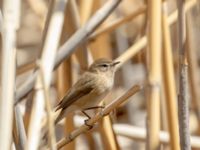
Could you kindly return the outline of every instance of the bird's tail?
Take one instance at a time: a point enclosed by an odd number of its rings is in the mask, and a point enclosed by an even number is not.
[[[61,120],[64,118],[64,111],[62,110],[56,118],[54,122],[55,125]]]

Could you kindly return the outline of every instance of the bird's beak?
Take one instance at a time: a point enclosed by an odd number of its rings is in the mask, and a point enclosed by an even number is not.
[[[112,65],[115,66],[120,63],[120,61],[116,61],[115,63],[114,61]]]

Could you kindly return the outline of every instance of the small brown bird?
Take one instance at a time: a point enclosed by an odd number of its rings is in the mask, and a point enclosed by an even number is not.
[[[57,110],[61,110],[55,121],[55,124],[59,122],[62,119],[69,113],[79,110],[83,112],[88,118],[90,118],[85,111],[85,110],[97,108],[102,107],[98,105],[102,99],[106,96],[113,86],[114,80],[114,76],[116,69],[116,65],[120,63],[121,62],[115,62],[108,59],[102,58],[97,60],[91,65],[87,71],[82,74],[80,78],[71,88],[63,98],[58,105],[56,109],[57,112]]]

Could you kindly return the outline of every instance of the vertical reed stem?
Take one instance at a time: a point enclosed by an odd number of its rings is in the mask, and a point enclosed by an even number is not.
[[[179,142],[178,123],[178,119],[177,102],[176,86],[175,82],[174,71],[173,60],[171,44],[170,30],[169,25],[167,21],[167,13],[166,2],[164,2],[163,5],[163,13],[162,17],[163,37],[163,42],[164,46],[163,55],[163,69],[164,83],[165,89],[167,114],[168,120],[168,124],[170,135],[170,141],[171,145],[170,146],[172,150],[178,150],[180,149]]]
[[[178,12],[178,36],[179,56],[179,86],[178,105],[179,125],[180,142],[181,146],[181,150],[189,150],[191,149],[190,140],[189,121],[189,111],[188,88],[188,84],[187,86],[188,80],[188,65],[186,56],[185,43],[186,36],[185,33],[185,19],[184,4],[184,0],[177,0]]]
[[[149,1],[149,22],[149,47],[150,53],[149,51],[150,57],[150,62],[148,80],[149,85],[148,98],[148,122],[149,128],[147,144],[147,148],[150,150],[155,150],[159,149],[159,140],[160,120],[160,92],[161,72],[161,22],[161,0],[151,0],[153,1]]]

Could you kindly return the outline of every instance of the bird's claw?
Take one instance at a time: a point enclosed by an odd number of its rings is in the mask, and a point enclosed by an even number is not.
[[[93,128],[93,125],[88,124],[89,119],[85,119],[87,120],[84,120],[84,124],[89,127],[89,130]]]

